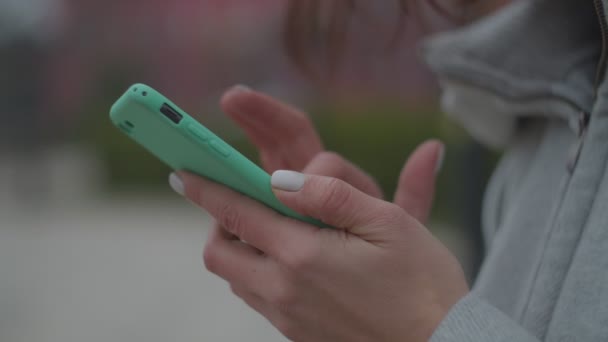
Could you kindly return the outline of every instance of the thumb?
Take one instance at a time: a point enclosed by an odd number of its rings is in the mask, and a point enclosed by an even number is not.
[[[393,210],[404,212],[393,204],[379,200],[360,191],[349,184],[336,178],[304,174],[292,171],[276,171],[272,176],[272,185],[277,198],[283,203],[300,214],[317,219],[333,227],[343,229],[360,236],[366,234],[364,227],[385,217],[395,217]]]
[[[425,223],[428,219],[432,206],[435,192],[435,187],[436,177],[442,166],[445,151],[445,147],[443,143],[437,140],[433,140],[420,145],[410,157],[401,173],[398,186],[395,194],[394,203],[404,209],[421,223]]]

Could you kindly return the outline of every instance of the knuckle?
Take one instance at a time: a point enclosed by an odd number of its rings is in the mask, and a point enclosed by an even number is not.
[[[271,297],[270,302],[272,306],[274,306],[277,311],[285,315],[290,313],[297,304],[297,294],[293,286],[289,282],[285,281],[279,286],[277,286],[274,292]]]
[[[337,153],[329,151],[322,151],[324,152],[320,152],[316,157],[316,161],[317,160],[321,163],[331,165],[339,165],[344,163],[344,159]]]
[[[219,225],[225,228],[229,232],[237,236],[237,237],[241,237],[243,230],[243,221],[242,216],[237,209],[232,203],[226,203],[220,208],[218,220]]]
[[[303,271],[307,271],[313,269],[317,263],[320,257],[321,251],[320,245],[306,245],[286,252],[283,258],[285,265],[288,268],[293,271],[296,271],[296,274]]]
[[[353,194],[352,192],[352,188],[348,186],[342,181],[336,178],[334,178],[329,180],[324,189],[320,199],[320,203],[325,209],[325,211],[329,213],[333,213],[340,210],[346,203],[348,203]]]
[[[403,209],[397,205],[392,203],[387,203],[387,205],[382,207],[379,212],[376,218],[376,224],[381,225],[392,225],[402,223],[405,219],[407,215]]]
[[[316,167],[322,170],[325,176],[330,176],[338,178],[343,175],[345,168],[345,162],[343,158],[338,154],[334,152],[325,151],[318,154],[313,161],[315,163]]]
[[[309,115],[304,112],[298,109],[292,108],[294,109],[293,114],[291,118],[292,119],[291,121],[295,128],[296,127],[301,128],[308,129],[309,127],[312,128],[312,123],[310,120]]]
[[[286,137],[286,141],[293,146],[299,146],[311,143],[310,142],[310,133],[315,131],[307,116],[302,115],[293,117],[291,121],[291,127],[290,134]]]

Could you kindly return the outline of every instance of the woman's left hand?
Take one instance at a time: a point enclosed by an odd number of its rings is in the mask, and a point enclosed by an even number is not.
[[[397,205],[369,196],[338,179],[283,171],[272,176],[276,194],[283,203],[302,214],[317,218],[338,229],[321,229],[283,216],[248,198],[215,183],[187,173],[172,174],[172,183],[177,190],[209,212],[224,229],[217,227],[211,232],[204,254],[205,265],[212,272],[228,281],[234,293],[265,317],[289,339],[300,341],[427,341],[453,305],[469,291],[460,265],[448,250],[420,223]]]

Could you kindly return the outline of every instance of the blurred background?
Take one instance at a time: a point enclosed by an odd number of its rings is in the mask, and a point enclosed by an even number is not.
[[[438,88],[417,55],[416,42],[437,28],[446,29],[450,24],[432,15],[423,22],[408,19],[396,45],[391,31],[402,19],[396,4],[381,1],[353,17],[350,55],[332,71],[332,82],[319,82],[300,72],[286,56],[281,38],[287,0],[0,0],[0,253],[0,342],[130,341],[283,341],[271,326],[232,296],[226,284],[204,270],[200,255],[210,221],[206,214],[177,197],[167,186],[168,169],[114,128],[107,117],[110,106],[132,83],[143,82],[155,87],[256,161],[256,153],[241,131],[217,108],[220,95],[232,85],[244,84],[306,109],[315,122],[328,149],[341,153],[374,176],[390,196],[404,161],[416,145],[429,137],[441,138],[448,144],[448,151],[431,228],[459,256],[473,280],[482,252],[479,233],[479,207],[482,191],[496,157],[473,143],[460,128],[441,115],[436,104]],[[487,11],[506,1],[487,1]]]

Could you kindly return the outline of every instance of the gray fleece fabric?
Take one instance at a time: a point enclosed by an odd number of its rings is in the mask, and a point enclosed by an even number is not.
[[[483,143],[504,148],[505,154],[487,188],[483,211],[483,228],[488,251],[481,272],[470,294],[454,306],[431,338],[433,342],[456,341],[608,341],[608,179],[605,174],[608,158],[608,85],[604,80],[605,70],[597,67],[603,47],[600,26],[606,15],[600,5],[598,11],[592,0],[518,0],[496,14],[457,31],[442,34],[427,41],[423,47],[424,56],[444,87],[442,103],[446,112],[460,122]],[[587,125],[579,118],[590,117]]]

